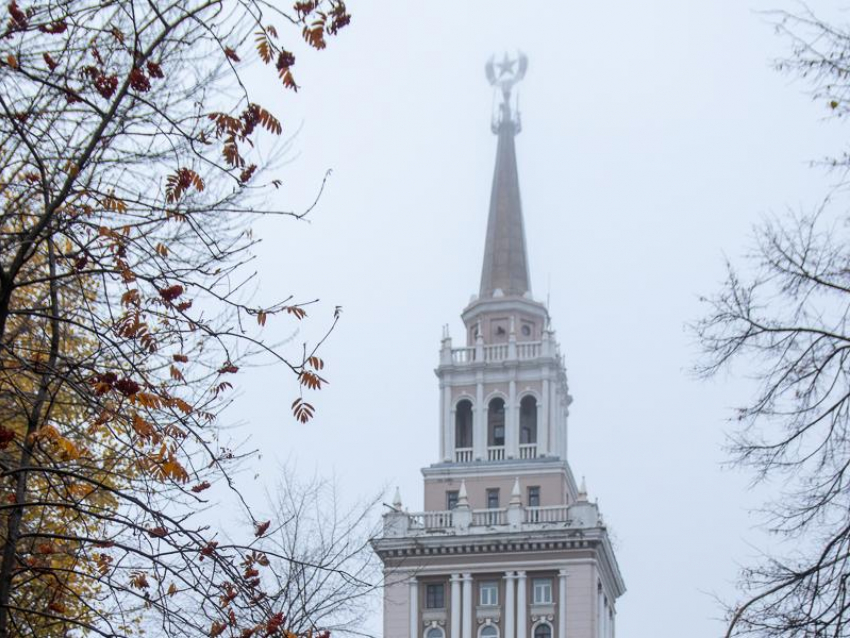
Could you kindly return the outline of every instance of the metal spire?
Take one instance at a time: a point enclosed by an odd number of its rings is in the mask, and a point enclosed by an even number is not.
[[[496,163],[492,187],[480,291],[480,298],[499,296],[522,296],[530,290],[527,256],[522,215],[514,138],[521,128],[518,109],[511,106],[512,87],[524,77],[527,67],[527,58],[520,52],[517,58],[511,59],[506,54],[502,62],[495,63],[492,57],[486,66],[486,74],[490,84],[500,90],[502,99],[492,125],[493,130],[498,136]]]

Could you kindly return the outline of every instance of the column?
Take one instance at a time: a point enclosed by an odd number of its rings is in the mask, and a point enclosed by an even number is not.
[[[528,608],[526,598],[527,590],[526,575],[526,571],[517,571],[517,638],[528,638],[528,629],[527,614]]]
[[[441,411],[444,429],[443,440],[442,456],[445,461],[452,461],[455,447],[455,426],[454,411],[451,406],[452,402],[452,390],[450,386],[446,386],[443,390],[443,403]]]
[[[553,454],[563,457],[559,445],[561,435],[559,422],[557,412],[557,408],[560,398],[560,393],[556,391],[550,391],[550,397],[547,406],[547,410],[550,434],[550,447]]]
[[[476,406],[473,424],[473,436],[474,458],[486,460],[486,443],[487,430],[486,417],[487,413],[484,404],[484,396],[483,383],[480,379],[476,386]]]
[[[550,447],[548,407],[550,402],[549,393],[549,388],[550,382],[548,378],[544,378],[542,382],[542,392],[541,401],[538,405],[538,455],[550,455],[554,452]]]
[[[514,572],[507,572],[505,576],[505,617],[504,638],[515,638],[516,621],[515,620],[515,576]]]
[[[409,623],[409,638],[418,638],[419,618],[418,601],[419,597],[418,592],[418,583],[415,577],[410,580],[410,606]]]
[[[509,382],[509,394],[506,409],[506,457],[519,458],[519,411],[517,403],[516,390],[516,381],[512,378]]]
[[[451,574],[451,608],[450,631],[450,638],[460,638],[461,628],[461,578],[460,574]]]
[[[566,638],[567,604],[567,571],[563,569],[559,571],[559,594],[557,614],[558,614],[558,633],[557,638]]]
[[[463,575],[462,606],[462,638],[473,638],[473,614],[472,591],[472,578],[471,574],[467,573]]]

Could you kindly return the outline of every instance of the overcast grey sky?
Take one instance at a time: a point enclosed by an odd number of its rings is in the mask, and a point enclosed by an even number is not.
[[[789,4],[732,0],[561,2],[352,1],[353,25],[322,54],[298,53],[298,96],[266,97],[291,132],[301,124],[279,204],[297,209],[309,203],[325,169],[335,171],[310,225],[280,220],[262,222],[258,264],[266,297],[291,293],[323,300],[313,316],[329,318],[335,304],[344,306],[343,320],[324,350],[330,386],[317,397],[318,417],[305,427],[288,418],[292,381],[281,369],[253,370],[231,414],[249,423],[254,443],[264,450],[257,487],[273,483],[276,462],[293,457],[304,471],[336,472],[350,498],[396,484],[411,510],[422,507],[421,467],[437,460],[438,425],[436,367],[441,325],[449,323],[456,340],[462,339],[459,314],[478,287],[496,139],[489,130],[492,94],[483,74],[484,63],[492,53],[521,48],[531,60],[520,96],[524,128],[517,146],[533,291],[539,299],[550,293],[552,320],[566,357],[573,403],[569,422],[570,464],[599,502],[613,533],[628,592],[619,602],[618,635],[623,638],[715,638],[722,631],[714,595],[729,599],[737,567],[756,554],[763,539],[749,510],[760,497],[745,490],[749,476],[721,467],[728,410],[746,393],[746,386],[732,377],[705,384],[688,375],[696,352],[684,325],[700,316],[699,295],[714,292],[722,278],[724,254],[734,258],[746,248],[748,228],[763,214],[816,204],[830,180],[806,163],[841,149],[840,125],[822,120],[826,110],[806,97],[804,87],[770,69],[770,61],[788,49],[757,11]],[[270,335],[285,338],[289,324],[270,322]]]

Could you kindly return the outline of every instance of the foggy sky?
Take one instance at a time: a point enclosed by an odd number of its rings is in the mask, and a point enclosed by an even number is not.
[[[697,353],[685,324],[701,316],[699,296],[716,290],[724,275],[724,256],[734,259],[747,249],[750,226],[765,214],[816,205],[831,179],[807,163],[841,150],[841,130],[798,84],[770,69],[771,60],[789,49],[757,11],[792,5],[734,0],[567,2],[350,1],[353,24],[321,54],[296,48],[298,95],[269,90],[263,97],[295,137],[276,205],[299,210],[311,202],[326,168],[334,172],[309,224],[282,219],[261,222],[258,262],[265,297],[321,298],[311,316],[316,324],[295,338],[313,337],[339,304],[344,318],[324,350],[329,387],[315,396],[318,418],[303,427],[288,417],[294,382],[279,368],[254,369],[232,411],[263,453],[256,480],[244,479],[254,495],[272,483],[278,462],[295,459],[304,472],[336,473],[350,498],[399,485],[405,507],[422,508],[421,467],[437,461],[438,397],[435,375],[441,326],[449,322],[456,344],[463,340],[459,313],[478,288],[496,140],[489,127],[493,97],[482,70],[489,55],[519,48],[529,57],[529,72],[519,88],[523,125],[517,148],[533,294],[549,301],[553,324],[566,359],[570,388],[569,459],[576,477],[584,476],[609,525],[628,591],[618,602],[619,638],[714,638],[722,632],[716,596],[731,599],[736,571],[765,544],[750,511],[765,495],[747,491],[749,475],[722,467],[730,409],[746,396],[746,383],[732,377],[705,384],[689,374]],[[290,335],[291,323],[269,321],[269,335],[280,340]]]

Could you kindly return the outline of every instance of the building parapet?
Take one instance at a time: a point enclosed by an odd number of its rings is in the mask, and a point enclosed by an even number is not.
[[[497,363],[513,361],[526,361],[544,358],[551,358],[562,362],[562,357],[557,343],[547,333],[542,341],[517,341],[512,338],[507,343],[489,344],[477,343],[476,345],[455,348],[451,347],[451,342],[450,338],[444,338],[440,364],[444,366],[464,366],[485,363]]]
[[[384,515],[384,538],[393,538],[500,533],[519,531],[525,532],[549,529],[578,529],[599,527],[601,523],[596,504],[583,501],[570,505],[542,506],[530,506],[512,505],[506,508],[474,509],[460,505],[453,509],[443,511],[409,512],[393,509]]]

